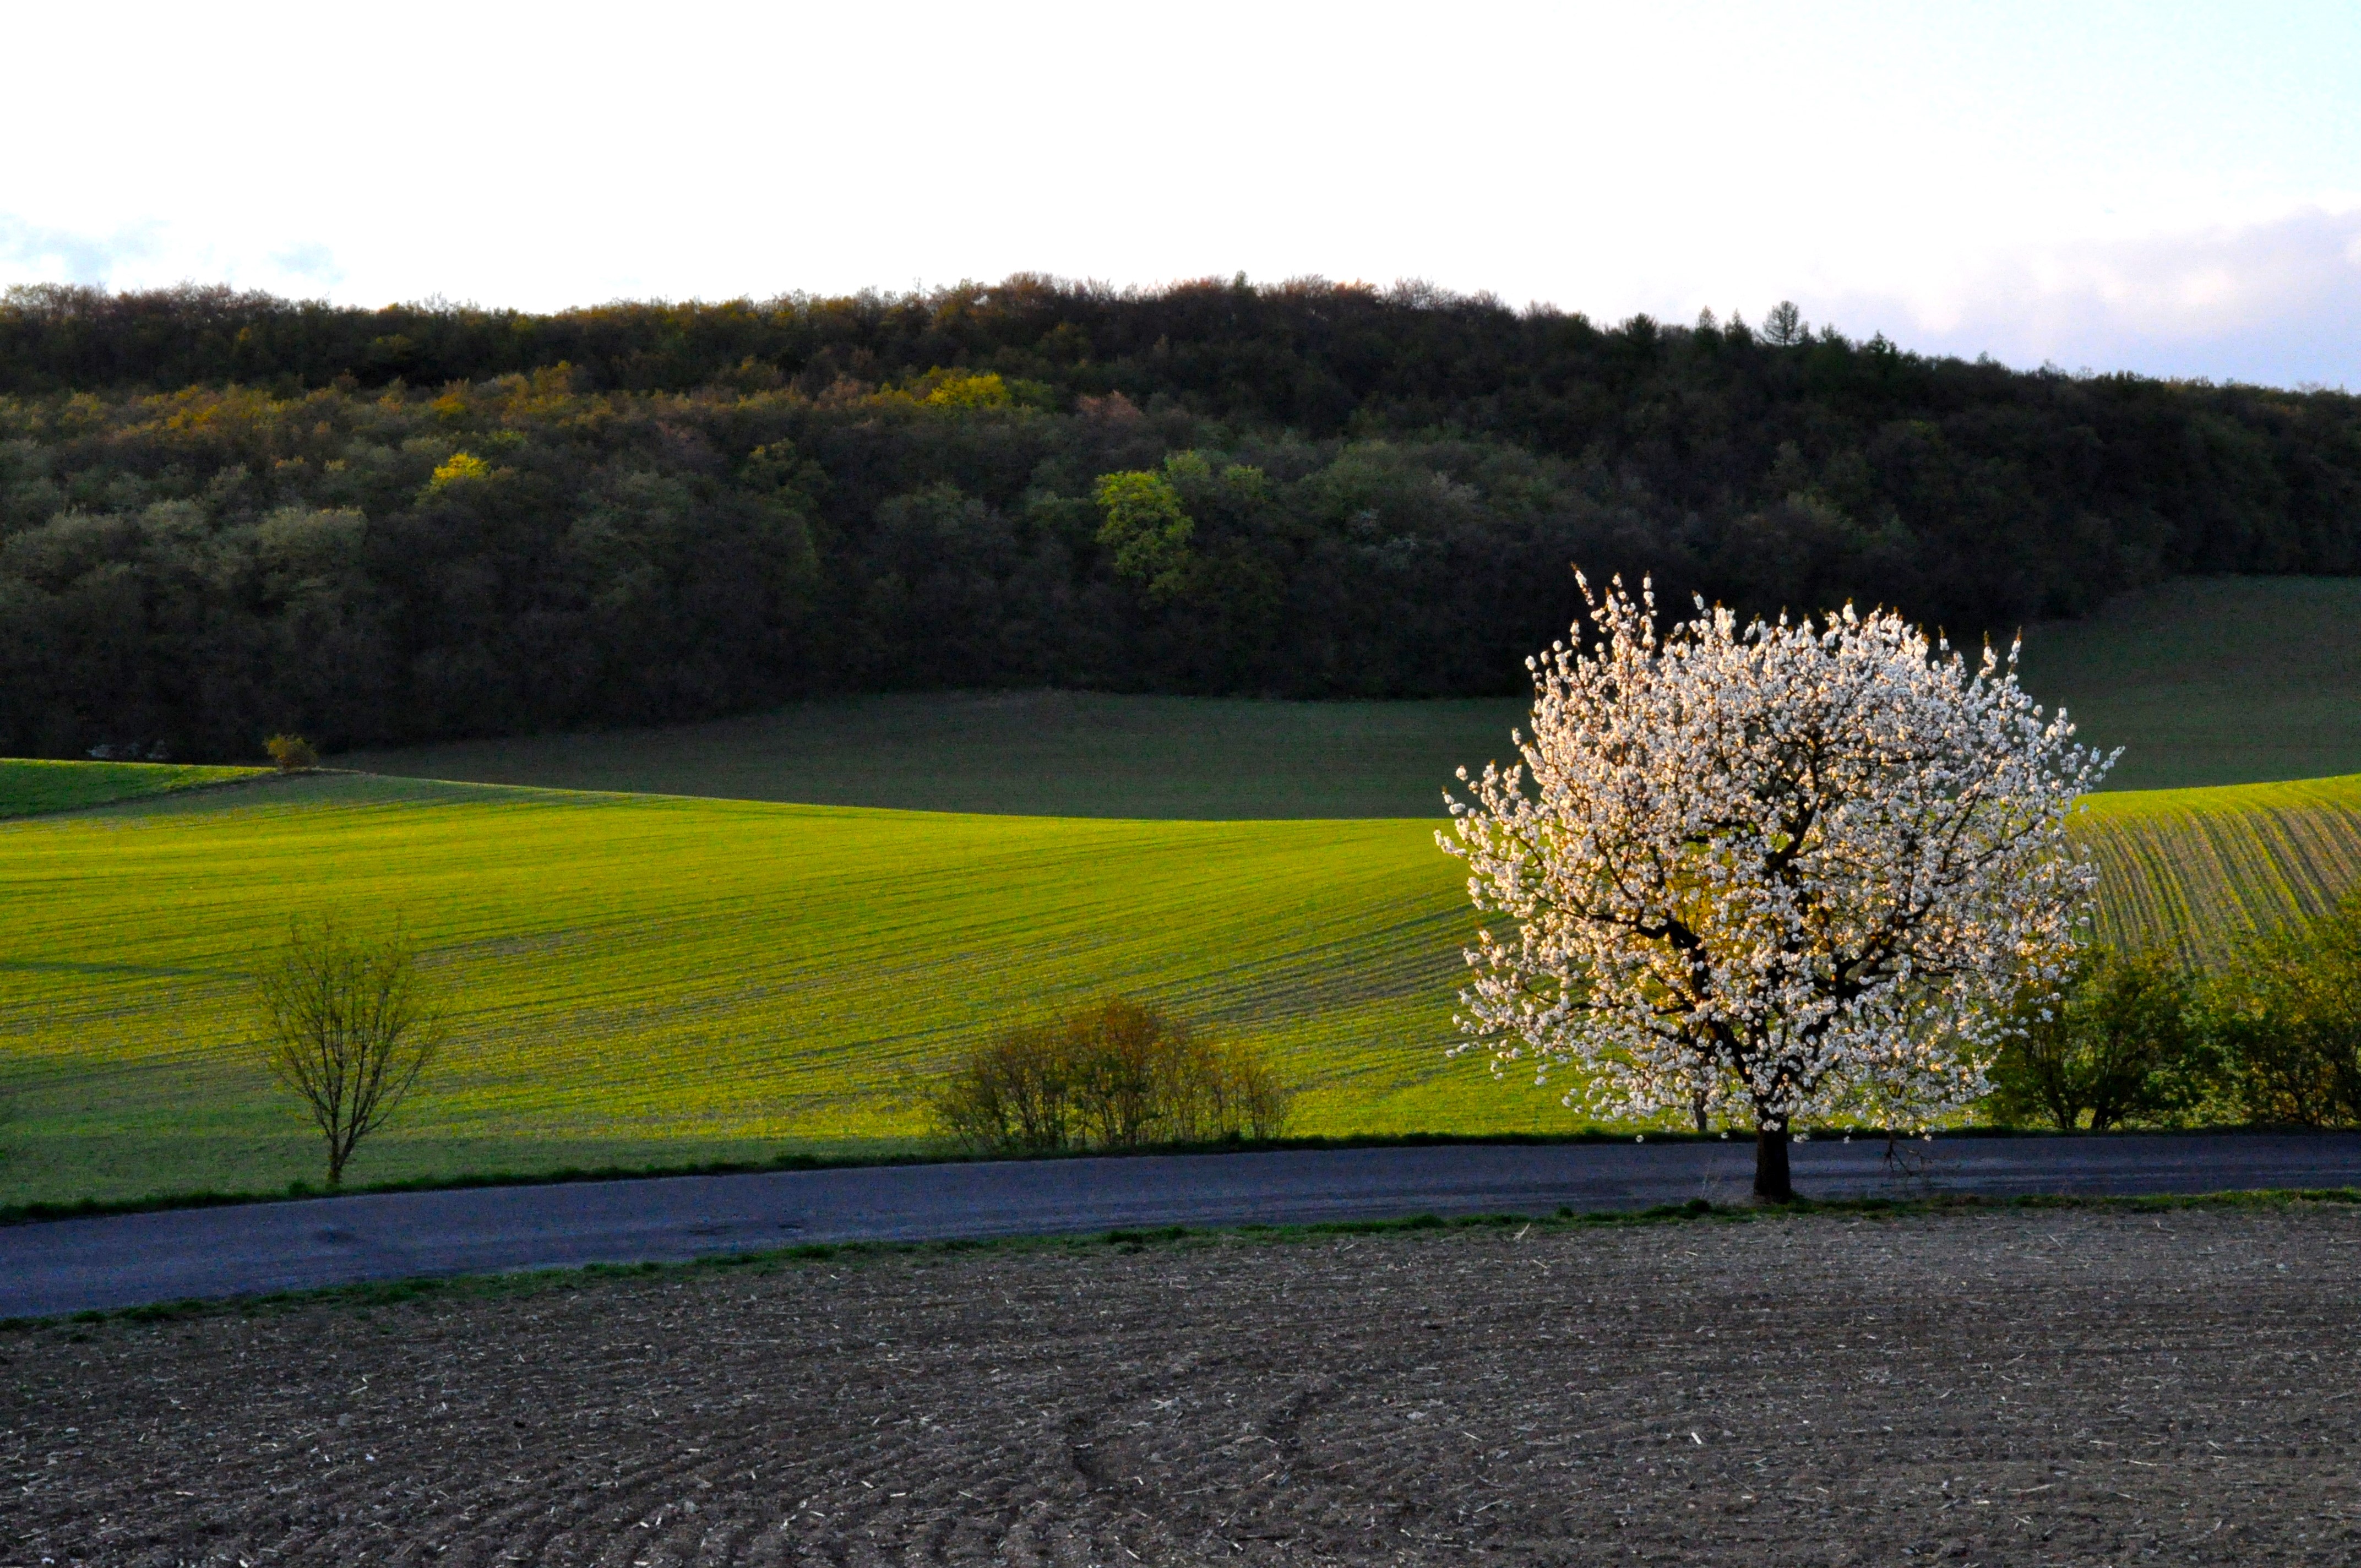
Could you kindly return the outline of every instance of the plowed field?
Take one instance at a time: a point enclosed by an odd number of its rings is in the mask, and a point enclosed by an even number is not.
[[[1550,1227],[842,1256],[723,1271],[567,1280],[489,1299],[453,1294],[397,1305],[319,1304],[166,1322],[60,1325],[0,1339],[0,1562],[122,1564],[404,1563],[450,1564],[1457,1563],[2350,1563],[2361,1556],[2359,1212],[2301,1206],[2276,1210],[2057,1211],[1869,1220],[1821,1216],[1601,1229]]]

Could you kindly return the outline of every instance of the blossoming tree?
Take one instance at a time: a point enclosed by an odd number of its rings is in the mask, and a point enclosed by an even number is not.
[[[2016,683],[2015,648],[2004,663],[1988,647],[1977,666],[1890,613],[1744,625],[1719,608],[1660,632],[1647,584],[1636,604],[1617,580],[1602,598],[1582,583],[1595,635],[1529,661],[1537,695],[1521,763],[1469,777],[1441,846],[1468,861],[1470,895],[1486,922],[1466,957],[1474,975],[1460,997],[1461,1051],[1488,1045],[1496,1075],[1522,1061],[1544,1082],[1554,1067],[1574,1069],[1565,1103],[1609,1116],[1699,1108],[1756,1130],[1758,1195],[1789,1199],[1788,1132],[1797,1121],[1852,1112],[1913,1129],[1985,1093],[1984,1072],[2025,987],[2054,985],[2070,954],[2096,872],[2068,851],[2063,819],[2113,762],[2072,742],[2064,713],[2048,718]]]

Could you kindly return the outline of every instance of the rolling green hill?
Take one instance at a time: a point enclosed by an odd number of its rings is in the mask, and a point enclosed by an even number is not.
[[[2102,868],[2100,927],[2115,942],[2156,941],[2202,963],[2219,960],[2243,931],[2319,914],[2361,879],[2361,776],[2181,790],[2094,795],[2077,834]]]
[[[1399,702],[1293,702],[1033,691],[887,695],[806,703],[763,715],[681,727],[587,735],[465,742],[337,757],[336,765],[385,773],[489,783],[925,810],[1090,817],[1242,820],[1441,816],[1441,793],[1456,765],[1510,756],[1510,730],[1523,721],[1529,704],[1510,698]]]
[[[359,1162],[357,1180],[460,1168],[704,1158],[917,1134],[928,1067],[978,1028],[1026,1010],[1112,989],[1164,999],[1214,1025],[1270,1045],[1305,1085],[1305,1129],[1532,1126],[1561,1113],[1546,1096],[1502,1092],[1472,1065],[1442,1060],[1462,916],[1455,871],[1419,822],[1181,823],[972,817],[516,790],[318,774],[274,785],[0,825],[0,900],[12,913],[0,959],[0,1043],[24,1102],[0,1175],[0,1200],[280,1184],[312,1170],[310,1141],[244,1050],[253,967],[291,913],[324,907],[405,920],[456,989],[458,1035],[417,1110]]]
[[[2046,702],[2066,704],[2087,741],[2125,751],[2109,783],[2110,790],[2145,790],[2316,778],[2361,772],[2361,577],[2237,577],[2184,578],[2121,601],[2088,620],[2035,626],[2026,635],[2023,672],[2026,686]]]
[[[917,809],[1080,817],[1236,819],[1440,816],[1440,793],[1457,767],[1510,756],[1510,731],[1525,718],[1524,701],[1296,702],[1024,692],[902,695],[807,703],[748,718],[662,729],[472,742],[353,754],[337,762],[363,771],[478,782]],[[2361,771],[2361,578],[2188,578],[2122,602],[2089,620],[2036,626],[2026,635],[2026,684],[2045,704],[2065,704],[2092,744],[2126,749],[2109,788],[2150,789],[2301,778]]]
[[[0,759],[0,818],[71,810],[205,785],[235,782],[263,776],[268,770],[252,768],[121,762],[72,762],[22,759]]]
[[[0,1138],[0,1201],[276,1186],[315,1171],[311,1139],[247,1053],[252,971],[291,913],[324,909],[406,921],[453,990],[457,1033],[428,1091],[355,1168],[357,1179],[752,1157],[782,1146],[888,1147],[920,1133],[928,1068],[982,1027],[1027,1010],[1113,989],[1158,999],[1273,1049],[1304,1089],[1299,1130],[1328,1133],[1565,1128],[1554,1096],[1444,1056],[1466,916],[1455,866],[1436,850],[1426,820],[1191,822],[969,816],[522,789],[324,774],[0,824],[0,1049],[23,1113]],[[2118,938],[2149,935],[2208,954],[2238,925],[2315,908],[2361,872],[2361,777],[2303,784],[2100,797],[2080,830],[2103,868],[2103,923]]]

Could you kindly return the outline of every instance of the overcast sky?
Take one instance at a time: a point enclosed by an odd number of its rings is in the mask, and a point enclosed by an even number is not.
[[[599,301],[906,289],[1029,270],[1127,284],[1224,275],[1430,281],[1607,317],[1761,314],[1782,297],[1851,334],[2003,361],[2361,389],[2361,5],[55,5],[15,10],[4,34],[10,84],[0,97],[0,280],[140,287],[195,279],[370,305],[432,296],[539,310]]]

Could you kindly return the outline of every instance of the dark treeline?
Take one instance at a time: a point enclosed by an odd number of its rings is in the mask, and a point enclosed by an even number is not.
[[[1523,654],[1562,632],[1579,601],[1567,565],[1637,574],[1755,610],[1882,601],[1967,635],[2086,610],[2111,594],[2186,572],[2350,572],[2361,565],[2361,404],[2348,395],[2042,373],[1916,356],[1795,322],[1617,325],[1407,288],[1200,283],[1142,294],[1020,279],[920,295],[603,307],[541,316],[434,305],[358,310],[198,288],[120,297],[66,288],[13,289],[0,306],[0,751],[71,756],[96,747],[244,758],[271,731],[298,729],[328,746],[690,718],[830,690],[1020,684],[1314,696],[1469,694],[1518,689]]]

